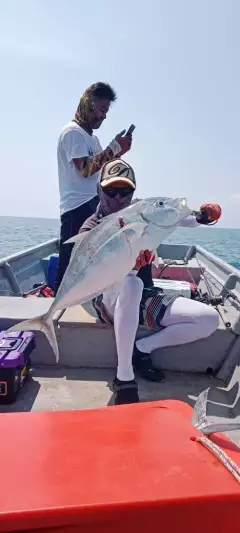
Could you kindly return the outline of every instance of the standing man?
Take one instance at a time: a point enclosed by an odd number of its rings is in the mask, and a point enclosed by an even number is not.
[[[60,285],[69,262],[73,245],[63,243],[68,239],[77,234],[84,221],[95,212],[98,203],[97,188],[97,181],[100,170],[105,163],[121,156],[131,149],[132,135],[124,136],[125,130],[118,134],[109,144],[106,149],[102,150],[99,140],[93,133],[94,129],[99,129],[109,110],[111,103],[116,101],[116,95],[113,89],[107,84],[99,82],[90,86],[81,97],[74,119],[62,128],[59,139],[57,149],[61,223],[60,236],[59,261],[55,287],[55,296]]]

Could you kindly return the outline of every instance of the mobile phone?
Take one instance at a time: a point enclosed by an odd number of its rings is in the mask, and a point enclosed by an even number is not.
[[[133,124],[132,124],[127,131],[125,135],[126,136],[131,135],[135,129],[135,125]]]

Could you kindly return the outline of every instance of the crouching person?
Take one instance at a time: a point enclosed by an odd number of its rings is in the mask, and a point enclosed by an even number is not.
[[[123,280],[108,289],[92,302],[101,321],[113,324],[115,333],[118,361],[117,372],[114,382],[114,397],[115,405],[139,402],[138,387],[133,370],[138,371],[142,377],[148,380],[158,382],[164,381],[164,375],[162,370],[155,368],[152,362],[151,354],[155,349],[192,342],[209,336],[217,329],[219,322],[219,316],[216,310],[205,304],[178,296],[170,297],[154,287],[151,269],[151,255],[149,251],[143,250],[138,257],[134,268]],[[134,170],[124,160],[116,160],[105,164],[99,177],[98,186],[99,203],[95,212],[81,227],[80,232],[89,231],[98,225],[104,217],[117,212],[131,204],[136,185]],[[178,225],[195,227],[201,224],[208,224],[214,220],[214,208],[206,203],[204,215],[188,217]],[[136,341],[136,335],[139,324],[146,325],[154,330],[153,334]]]

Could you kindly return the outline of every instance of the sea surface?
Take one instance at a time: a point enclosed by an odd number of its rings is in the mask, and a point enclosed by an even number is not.
[[[0,258],[10,255],[48,240],[59,236],[59,220],[51,219],[4,217],[0,217]],[[204,227],[191,229],[179,228],[168,238],[166,242],[183,244],[198,244],[219,257],[236,267],[240,269],[240,229],[224,229],[212,227]]]

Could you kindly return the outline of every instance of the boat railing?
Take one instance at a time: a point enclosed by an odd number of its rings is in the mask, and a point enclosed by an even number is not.
[[[35,261],[39,265],[39,261],[54,251],[58,251],[58,244],[59,240],[56,237],[38,245],[23,250],[19,252],[0,259],[0,281],[6,282],[8,287],[13,295],[20,295],[22,292],[22,288],[19,282],[17,274],[22,272],[20,271],[27,267],[26,266],[30,257],[32,258],[32,267]],[[1,287],[0,290],[1,293]],[[7,287],[6,290],[7,293]]]
[[[0,267],[2,267],[6,262],[10,264],[19,259],[26,256],[31,255],[35,252],[40,252],[38,251],[44,250],[48,247],[54,245],[58,246],[58,243],[59,239],[55,238],[44,242],[38,245],[28,248],[16,253],[5,257],[1,259],[0,260]]]
[[[240,303],[240,271],[230,265],[210,252],[197,245],[190,246],[184,245],[173,245],[162,244],[159,248],[163,257],[167,257],[172,254],[176,259],[181,257],[185,260],[195,257],[201,266],[205,268],[209,275],[216,280],[220,287],[220,294],[225,298],[230,294],[234,295]],[[11,255],[0,259],[0,286],[4,281],[8,284],[8,289],[15,295],[20,295],[23,289],[21,282],[21,278],[26,277],[26,269],[30,277],[31,273],[40,261],[50,254],[58,251],[59,240],[56,237],[45,242]]]
[[[240,271],[227,263],[210,252],[206,250],[199,246],[196,246],[196,257],[199,262],[204,264],[205,267],[207,267],[208,271],[222,283],[222,287],[220,293],[225,299],[229,294],[233,290],[238,293],[240,299]]]

